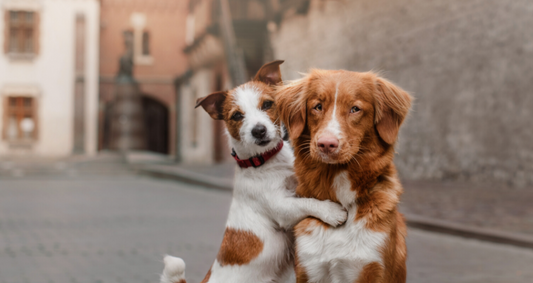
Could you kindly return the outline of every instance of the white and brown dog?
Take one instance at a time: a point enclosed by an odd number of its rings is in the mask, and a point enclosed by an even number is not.
[[[274,61],[263,66],[253,80],[230,91],[213,93],[197,100],[197,107],[201,105],[212,118],[224,120],[226,125],[233,154],[239,165],[236,169],[233,195],[223,240],[216,259],[203,282],[227,282],[238,283],[283,282],[293,275],[292,250],[293,243],[290,231],[295,224],[307,217],[314,217],[332,226],[336,226],[346,221],[347,213],[341,206],[328,200],[322,201],[311,198],[296,198],[294,191],[296,185],[293,169],[294,156],[292,150],[282,139],[283,133],[277,110],[274,104],[275,86],[282,81],[279,66],[284,61]],[[164,262],[166,266],[160,281],[164,283],[186,282],[183,274],[185,267],[184,263],[180,258],[166,257]]]

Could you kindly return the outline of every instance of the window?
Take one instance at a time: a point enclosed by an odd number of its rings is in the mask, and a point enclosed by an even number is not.
[[[37,29],[37,15],[35,12],[19,11],[8,11],[6,20],[8,28],[6,44],[6,53],[23,54],[35,54],[37,49],[36,35]]]
[[[133,29],[133,36],[132,40],[133,46],[134,61],[135,65],[152,65],[154,60],[152,56],[153,49],[152,51],[150,42],[152,38],[152,34],[147,30],[147,16],[142,13],[132,13],[130,17],[131,25]]]
[[[142,35],[142,55],[145,56],[149,56],[150,54],[150,46],[149,41],[150,37],[148,32],[146,31],[144,31]]]
[[[37,135],[36,110],[36,100],[32,97],[7,97],[5,101],[4,128],[3,135],[4,133],[4,138],[10,141],[31,141],[36,139]]]

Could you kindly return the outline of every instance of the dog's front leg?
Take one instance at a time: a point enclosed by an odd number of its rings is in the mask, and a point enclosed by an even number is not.
[[[289,229],[305,218],[311,216],[316,218],[334,227],[343,224],[347,218],[347,211],[340,205],[334,202],[327,200],[322,201],[311,198],[304,198],[288,197],[277,201],[275,201],[272,210],[279,225],[285,229]]]

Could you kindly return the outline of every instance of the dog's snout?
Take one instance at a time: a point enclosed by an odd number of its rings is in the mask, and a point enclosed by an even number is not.
[[[261,124],[257,124],[252,130],[252,136],[258,139],[261,139],[265,137],[266,133],[267,130],[265,126]]]
[[[327,135],[329,136],[323,136],[319,138],[317,143],[319,148],[323,153],[328,154],[333,152],[338,148],[339,142],[337,138]]]

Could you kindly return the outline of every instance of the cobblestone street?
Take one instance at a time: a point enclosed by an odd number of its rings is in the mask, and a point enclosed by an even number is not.
[[[47,178],[41,177],[0,179],[0,282],[7,283],[41,282],[46,283],[83,283],[158,282],[158,275],[162,268],[162,256],[167,253],[183,257],[187,263],[188,283],[196,283],[200,281],[212,262],[218,249],[231,196],[231,193],[170,181],[163,181],[120,171],[122,174],[80,174],[76,176]],[[409,282],[421,283],[458,282],[530,282],[533,277],[533,251],[411,229],[408,238],[409,255],[408,270]]]

